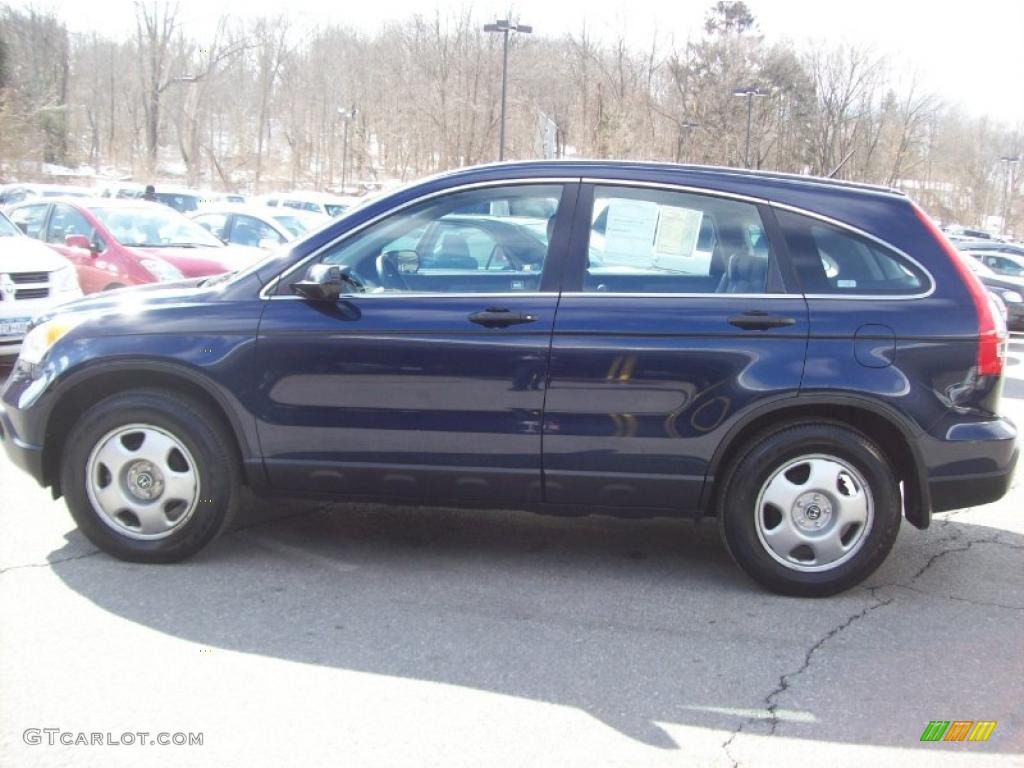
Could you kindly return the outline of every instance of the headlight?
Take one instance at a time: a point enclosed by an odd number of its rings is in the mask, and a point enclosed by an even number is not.
[[[76,291],[80,291],[75,268],[69,265],[52,273],[50,278],[51,284],[56,292],[62,293]]]
[[[33,365],[39,365],[49,350],[64,336],[79,324],[82,320],[59,316],[33,327],[23,340],[20,355],[21,360]]]
[[[170,281],[181,280],[184,276],[177,268],[165,261],[158,259],[142,259],[139,263],[160,281]]]
[[[1000,292],[1002,300],[1007,303],[1020,303],[1024,302],[1024,296],[1019,292],[1012,290],[1009,290]]]

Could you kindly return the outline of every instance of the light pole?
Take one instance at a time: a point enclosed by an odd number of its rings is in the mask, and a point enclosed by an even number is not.
[[[686,121],[677,123],[678,132],[675,162],[679,164],[682,160],[684,140],[687,135],[693,130],[700,127],[698,123]]]
[[[1020,156],[1004,156],[999,159],[1003,163],[1004,169],[1003,205],[1002,206],[1001,219],[1002,235],[1008,231],[1007,222],[1009,214],[1009,196],[1011,172],[1011,167],[1021,161]]]
[[[769,93],[761,90],[757,85],[744,88],[735,89],[732,95],[746,97],[747,101],[747,114],[746,135],[744,159],[744,164],[746,168],[750,168],[750,162],[749,158],[752,120],[752,105],[754,96],[765,96]]]
[[[513,24],[507,19],[499,19],[492,23],[485,24],[483,28],[486,33],[501,33],[503,37],[503,54],[501,100],[501,109],[499,139],[499,161],[504,161],[506,111],[507,85],[508,55],[508,44],[510,31],[528,34],[532,32],[532,26],[519,23]]]
[[[356,118],[357,114],[357,109],[353,106],[349,109],[339,108],[337,111],[344,125],[343,130],[343,146],[342,169],[341,187],[343,194],[346,188],[349,126],[350,122]]]

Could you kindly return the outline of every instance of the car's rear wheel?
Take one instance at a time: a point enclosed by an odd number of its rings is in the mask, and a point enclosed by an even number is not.
[[[70,512],[83,533],[99,548],[121,559],[144,562],[173,562],[196,553],[227,527],[233,514],[239,487],[238,462],[234,445],[219,419],[201,404],[175,393],[153,389],[119,393],[103,400],[86,411],[67,437],[60,480]]]
[[[833,594],[854,586],[876,570],[891,549],[900,525],[901,505],[898,482],[879,447],[861,433],[838,424],[795,424],[758,436],[741,451],[726,473],[718,511],[723,541],[738,564],[754,579],[771,590],[787,595],[820,596]]]

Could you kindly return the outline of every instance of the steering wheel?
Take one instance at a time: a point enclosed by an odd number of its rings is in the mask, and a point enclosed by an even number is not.
[[[408,291],[409,287],[398,267],[397,260],[392,252],[383,252],[376,258],[375,266],[379,282],[381,286],[387,289],[402,291]]]

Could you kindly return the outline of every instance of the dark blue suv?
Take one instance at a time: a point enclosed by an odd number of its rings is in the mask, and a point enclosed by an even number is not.
[[[623,515],[717,515],[725,543],[741,567],[767,588],[789,594],[824,595],[855,585],[879,566],[892,546],[902,517],[923,530],[934,512],[994,501],[1006,493],[1017,458],[1015,426],[998,415],[1006,332],[984,289],[928,218],[908,198],[885,189],[775,174],[639,163],[551,162],[496,165],[448,173],[372,201],[241,273],[213,279],[119,291],[80,301],[37,322],[2,393],[1,436],[11,459],[66,500],[79,527],[99,547],[120,558],[149,562],[177,561],[199,550],[228,525],[242,484],[257,492]]]

